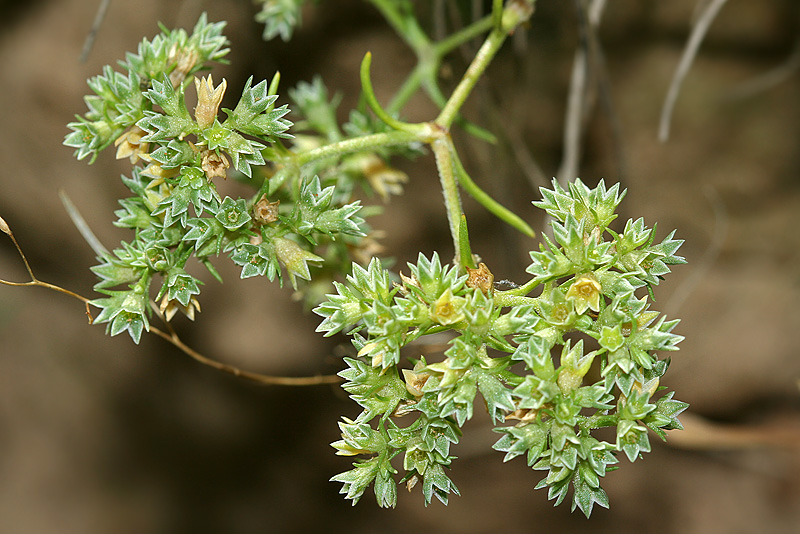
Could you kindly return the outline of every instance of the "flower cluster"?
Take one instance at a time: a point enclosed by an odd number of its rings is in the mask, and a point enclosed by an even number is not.
[[[94,157],[113,142],[118,159],[128,158],[133,166],[130,176],[122,179],[133,196],[121,200],[115,225],[133,230],[134,238],[111,252],[99,251],[100,264],[92,269],[100,279],[94,288],[105,296],[92,302],[102,310],[94,322],[107,324],[111,336],[127,331],[136,343],[149,327],[152,294],[167,321],[179,310],[192,320],[200,307],[198,299],[202,282],[186,271],[186,263],[193,257],[220,279],[210,259],[223,254],[242,268],[241,277],[262,276],[283,282],[285,272],[296,291],[299,279],[312,280],[310,267],[326,265],[330,273],[338,272],[376,246],[361,215],[361,202],[353,197],[358,183],[368,192],[376,179],[380,184],[379,193],[395,192],[404,177],[380,181],[368,161],[388,176],[393,176],[383,157],[366,150],[320,165],[311,157],[305,164],[297,162],[303,153],[344,138],[334,118],[335,100],[330,101],[320,79],[289,92],[296,103],[300,129],[312,130],[311,134],[291,136],[288,105],[276,106],[279,76],[256,83],[248,79],[233,110],[221,107],[229,89],[226,79],[217,84],[211,75],[195,78],[194,73],[225,57],[227,40],[221,33],[225,23],[209,24],[203,14],[190,35],[183,30],[167,31],[140,44],[137,54],[127,54],[123,74],[106,67],[101,75],[88,81],[95,94],[85,97],[89,111],[72,124],[64,143],[76,149],[76,158]],[[248,199],[221,195],[218,185],[230,175],[247,178],[257,191]],[[306,297],[313,305],[330,287],[331,274],[320,276],[318,285],[306,288]],[[191,111],[186,104],[186,92],[196,92],[196,107]],[[152,281],[160,278],[160,288],[151,290]]]
[[[560,503],[573,485],[573,505],[589,516],[594,504],[609,505],[599,480],[617,463],[620,452],[632,462],[650,450],[647,428],[665,439],[665,430],[681,428],[677,415],[687,407],[670,393],[657,395],[669,360],[658,357],[658,352],[675,350],[682,337],[672,332],[678,320],[669,320],[650,309],[650,290],[673,265],[685,262],[676,252],[682,242],[671,234],[655,245],[654,231],[645,227],[643,219],[629,220],[620,234],[609,228],[622,197],[618,185],[607,189],[602,181],[592,190],[578,180],[565,190],[554,181],[552,190],[542,189],[543,200],[533,203],[553,217],[553,236],[531,255],[530,281],[515,290],[496,291],[487,265],[461,272],[458,268],[441,264],[438,254],[429,259],[421,255],[397,281],[376,259],[365,269],[354,264],[353,272],[315,312],[325,318],[317,329],[329,336],[340,331],[352,336],[356,354],[345,359],[348,368],[339,374],[347,381],[343,387],[364,411],[354,420],[340,422],[342,439],[333,444],[339,454],[368,456],[332,480],[343,483],[342,492],[356,503],[371,482],[381,506],[394,506],[396,497],[391,459],[402,454],[403,480],[411,488],[420,481],[426,505],[434,496],[443,502],[458,489],[445,473],[454,458],[449,448],[461,438],[460,428],[472,415],[478,393],[501,437],[494,446],[508,460],[523,454],[533,469],[548,471],[538,487],[549,487],[549,497]],[[418,354],[426,336],[448,332],[447,347],[440,356]],[[597,428],[615,427],[616,440],[606,441],[595,436]]]
[[[492,2],[492,13],[438,42],[425,35],[410,0],[372,2],[415,51],[419,63],[384,110],[370,83],[371,54],[361,62],[362,99],[342,126],[336,119],[340,95],[331,95],[320,77],[287,91],[292,105],[277,105],[280,77],[245,84],[233,109],[222,107],[231,90],[226,81],[196,74],[227,55],[222,23],[210,24],[203,15],[191,32],[165,30],[120,63],[124,73],[108,67],[89,81],[88,112],[72,124],[64,142],[83,160],[114,144],[117,158],[130,160],[132,172],[121,179],[132,195],[121,200],[115,225],[132,230],[133,238],[112,251],[98,250],[96,290],[105,296],[92,302],[111,335],[127,331],[137,344],[154,312],[168,322],[179,310],[192,320],[198,311],[201,282],[186,269],[192,258],[221,280],[210,260],[222,255],[241,268],[241,278],[261,276],[290,285],[323,318],[317,332],[349,335],[354,348],[340,374],[346,391],[361,408],[360,416],[340,421],[341,439],[332,444],[339,455],[360,456],[351,469],[333,477],[354,505],[371,484],[381,507],[395,506],[398,482],[421,487],[425,504],[459,493],[448,473],[455,458],[451,453],[480,396],[499,439],[494,446],[507,460],[524,455],[532,469],[547,471],[538,486],[548,488],[550,498],[562,503],[572,487],[572,504],[589,516],[595,504],[609,505],[599,480],[624,456],[633,462],[650,449],[648,428],[664,440],[667,430],[681,428],[677,416],[687,407],[659,384],[670,362],[660,354],[675,350],[682,337],[672,332],[677,323],[650,309],[654,288],[681,258],[676,253],[682,242],[671,233],[659,242],[641,218],[627,221],[622,230],[610,228],[624,194],[617,185],[589,187],[579,180],[564,188],[555,181],[535,204],[551,217],[552,232],[530,256],[529,280],[504,291],[494,280],[490,261],[473,257],[460,191],[527,236],[535,235],[527,223],[481,190],[462,164],[449,129],[457,124],[483,140],[495,137],[460,117],[460,108],[506,38],[533,14],[534,0]],[[389,157],[421,155],[426,144],[434,154],[455,252],[455,265],[443,264],[437,253],[408,264],[408,272],[392,274],[377,256],[382,249],[365,219],[380,209],[360,204],[365,196],[389,197],[402,193],[409,176],[389,166]],[[443,57],[482,32],[488,35],[451,97],[443,95],[436,79]],[[304,0],[260,0],[266,38],[288,38],[299,23]],[[413,124],[400,121],[404,107],[418,90],[425,90],[442,109],[431,121]],[[229,176],[250,184],[254,193],[247,198],[226,196],[222,185]],[[193,110],[187,106],[187,93],[198,102]]]

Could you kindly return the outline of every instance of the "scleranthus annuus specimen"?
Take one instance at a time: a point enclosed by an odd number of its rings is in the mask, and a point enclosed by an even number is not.
[[[642,219],[629,220],[621,230],[610,228],[624,194],[618,185],[589,187],[579,179],[565,187],[555,181],[534,204],[550,215],[552,232],[530,256],[529,280],[496,285],[491,258],[474,257],[460,197],[464,191],[492,213],[527,236],[535,236],[528,224],[483,192],[461,163],[450,129],[459,124],[482,140],[495,136],[459,117],[459,110],[508,35],[532,15],[534,0],[494,1],[492,14],[436,43],[420,27],[410,2],[373,2],[413,46],[420,64],[385,110],[378,101],[370,80],[371,53],[366,55],[360,69],[364,105],[352,111],[346,124],[337,123],[338,96],[330,97],[321,77],[290,90],[295,123],[288,121],[289,106],[277,106],[280,75],[255,83],[248,79],[233,110],[221,106],[233,88],[197,73],[228,54],[222,23],[210,24],[203,15],[192,32],[166,30],[122,61],[123,73],[108,67],[89,81],[88,112],[73,123],[65,142],[81,160],[115,143],[118,158],[128,158],[133,167],[123,181],[133,196],[121,200],[115,225],[132,230],[133,238],[111,252],[99,250],[96,290],[105,296],[89,303],[102,310],[94,322],[107,324],[110,335],[128,332],[135,342],[148,330],[154,309],[167,322],[180,310],[192,320],[200,310],[201,281],[186,271],[187,261],[195,259],[221,280],[210,258],[225,256],[241,268],[241,277],[289,278],[293,289],[323,319],[317,330],[327,336],[342,333],[352,337],[353,355],[344,359],[343,387],[363,410],[358,417],[340,421],[341,439],[332,444],[340,455],[361,457],[351,469],[333,477],[354,505],[372,484],[379,506],[395,506],[398,482],[420,487],[426,504],[459,492],[448,476],[464,423],[473,417],[478,395],[500,437],[494,446],[508,460],[524,454],[530,467],[548,472],[537,487],[547,487],[550,498],[562,503],[572,486],[572,504],[589,516],[595,504],[609,506],[599,481],[624,456],[632,462],[650,450],[648,429],[665,439],[665,430],[682,428],[676,416],[687,407],[659,386],[669,364],[662,353],[675,350],[682,337],[672,332],[677,323],[650,309],[653,287],[682,260],[673,231],[659,243]],[[402,192],[410,176],[391,167],[391,156],[419,157],[428,148],[435,157],[454,249],[453,265],[442,262],[438,253],[422,256],[395,275],[373,254],[382,250],[365,218],[379,209],[361,204],[373,194],[385,201]],[[456,89],[445,99],[435,78],[444,56],[481,33],[487,37]],[[301,1],[264,2],[265,35],[289,38],[299,19]],[[422,124],[402,122],[402,108],[419,88],[442,102],[440,115]],[[235,173],[254,187],[251,197],[222,197],[216,185]],[[447,349],[427,357],[412,352],[412,343],[433,335],[447,335]],[[190,112],[184,95],[188,87],[196,91],[197,106]],[[613,427],[615,440],[600,439],[596,430]]]
[[[677,323],[650,309],[649,294],[671,265],[685,262],[676,252],[682,242],[669,235],[658,244],[641,219],[628,222],[620,234],[609,228],[617,205],[624,195],[616,185],[608,190],[602,181],[592,190],[578,180],[565,191],[555,182],[536,205],[553,217],[553,237],[531,254],[530,281],[516,290],[486,291],[475,281],[478,268],[461,275],[457,267],[442,264],[437,254],[408,265],[411,276],[402,276],[400,284],[375,260],[366,269],[354,264],[353,273],[315,312],[325,318],[318,329],[328,335],[342,331],[351,335],[359,356],[345,359],[349,368],[339,374],[347,381],[343,387],[364,410],[356,419],[341,422],[342,439],[333,444],[339,454],[367,456],[352,469],[331,479],[343,483],[342,493],[356,502],[372,481],[379,504],[393,507],[396,497],[386,481],[396,472],[389,460],[400,454],[404,471],[400,480],[420,480],[426,505],[434,496],[446,504],[449,493],[458,491],[445,472],[455,458],[449,449],[461,439],[460,427],[472,417],[477,394],[481,396],[497,432],[502,435],[493,448],[505,453],[505,461],[524,454],[530,467],[548,472],[537,487],[548,487],[550,498],[560,503],[573,485],[573,505],[589,516],[595,503],[607,508],[608,499],[599,482],[623,454],[632,462],[650,450],[648,427],[663,439],[666,430],[681,428],[677,415],[688,406],[657,387],[669,364],[659,353],[676,350],[682,337],[671,332]],[[450,331],[448,346],[435,361],[406,351],[411,342]],[[616,442],[596,438],[596,429],[616,427]]]

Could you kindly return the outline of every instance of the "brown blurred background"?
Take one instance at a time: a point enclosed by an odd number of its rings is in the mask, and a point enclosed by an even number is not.
[[[729,1],[711,28],[679,96],[669,143],[656,140],[660,108],[689,32],[696,1],[609,1],[600,29],[615,117],[610,120],[600,100],[589,115],[579,175],[588,183],[621,181],[628,190],[620,218],[644,216],[649,226],[658,221],[659,239],[676,227],[688,262],[657,288],[657,308],[683,320],[676,331],[686,337],[663,382],[691,405],[684,432],[673,432],[670,445],[653,442],[653,452],[605,478],[612,510],[596,509],[590,521],[563,505],[554,509],[543,490],[532,490],[542,475],[516,460],[506,465],[490,445],[496,439],[480,409],[464,434],[451,475],[463,496],[425,508],[420,494],[401,491],[395,511],[378,510],[370,492],[353,508],[327,479],[350,466],[327,445],[338,438],[336,420],[357,410],[336,387],[257,387],[197,364],[155,336],[144,336],[138,348],[124,335],[108,339],[101,328],[88,326],[80,302],[40,289],[0,287],[0,533],[251,533],[255,532],[459,533],[560,531],[701,533],[800,532],[800,355],[795,337],[800,326],[800,76],[796,69],[783,81],[748,94],[746,84],[797,59],[800,7],[795,0]],[[343,92],[342,119],[358,97],[358,66],[366,49],[373,52],[373,76],[379,96],[386,100],[414,63],[407,49],[364,1],[327,0],[306,14],[305,24],[291,44],[262,41],[250,1],[218,0],[112,2],[87,64],[77,62],[99,0],[4,2],[0,36],[0,215],[10,224],[39,277],[91,296],[93,255],[71,223],[57,197],[61,188],[71,197],[101,241],[111,248],[128,235],[111,225],[117,199],[127,193],[118,177],[129,169],[108,150],[89,167],[60,144],[75,113],[84,113],[85,80],[157,31],[156,22],[190,28],[204,9],[212,20],[227,20],[232,64],[213,71],[237,89],[251,73],[261,80],[281,70],[283,90],[319,72],[330,88]],[[528,203],[538,197],[533,159],[547,178],[556,175],[561,157],[566,96],[578,34],[575,3],[541,0],[530,25],[505,47],[465,111],[472,120],[506,134],[499,146],[488,146],[459,134],[456,140],[476,181],[538,228],[543,219]],[[335,346],[312,333],[318,321],[291,301],[291,294],[259,279],[237,280],[238,270],[219,260],[224,286],[207,277],[197,322],[175,321],[187,343],[218,359],[261,373],[296,375],[337,372],[341,364]],[[403,262],[436,249],[449,254],[446,221],[430,156],[398,164],[412,176],[405,197],[395,198],[375,225],[387,228],[386,253]],[[475,247],[498,277],[521,281],[533,241],[515,235],[473,203],[466,202]],[[0,278],[23,281],[27,276],[9,240],[0,235]],[[410,120],[428,120],[436,113],[422,96],[409,109]],[[456,82],[467,57],[456,53],[444,68]]]

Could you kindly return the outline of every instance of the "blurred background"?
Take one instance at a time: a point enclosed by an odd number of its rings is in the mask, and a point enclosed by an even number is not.
[[[729,533],[800,532],[800,357],[797,340],[800,296],[800,4],[792,0],[728,1],[711,27],[676,101],[669,142],[658,141],[658,120],[667,89],[703,0],[615,0],[608,2],[598,32],[606,71],[589,95],[577,175],[592,186],[601,178],[628,188],[620,219],[643,216],[649,226],[658,221],[658,240],[676,227],[688,262],[657,287],[655,308],[682,319],[676,331],[686,337],[662,383],[692,405],[682,418],[687,430],[672,433],[666,446],[653,437],[653,453],[605,477],[612,509],[596,509],[591,520],[547,500],[545,491],[532,489],[542,476],[518,459],[507,464],[489,447],[497,439],[480,409],[466,428],[451,475],[462,496],[424,508],[422,496],[401,491],[396,511],[379,510],[369,490],[355,508],[338,495],[339,485],[326,480],[351,466],[328,446],[338,438],[337,419],[358,412],[337,386],[260,387],[200,365],[155,336],[144,336],[138,347],[125,335],[108,339],[101,328],[88,325],[81,303],[43,289],[0,286],[0,533],[115,533],[408,532],[466,533],[543,531]],[[211,20],[227,20],[231,64],[214,70],[237,89],[251,73],[258,80],[282,73],[282,91],[319,72],[330,89],[343,94],[342,119],[358,99],[358,67],[365,51],[373,51],[373,78],[379,98],[387,100],[415,62],[409,51],[366,1],[327,0],[304,12],[304,24],[291,43],[263,42],[252,2],[229,0],[112,1],[87,62],[78,60],[100,1],[39,0],[1,3],[0,34],[0,214],[12,228],[39,278],[92,296],[94,258],[61,205],[57,192],[66,191],[106,247],[129,237],[111,224],[129,164],[104,151],[90,167],[61,145],[67,122],[85,111],[86,80],[157,32],[157,22],[190,29],[203,10]],[[531,22],[507,43],[464,111],[470,119],[504,135],[495,147],[457,133],[456,142],[475,181],[539,229],[544,219],[529,204],[561,167],[567,96],[580,26],[575,3],[541,0]],[[197,321],[174,320],[185,342],[212,357],[255,372],[296,376],[335,373],[341,368],[339,340],[323,340],[313,333],[318,320],[291,300],[291,291],[258,279],[238,280],[238,269],[221,260],[215,263],[226,281],[221,285],[208,276]],[[447,257],[451,246],[432,157],[395,162],[411,176],[404,197],[395,197],[373,225],[386,230],[386,254],[403,262],[438,249]],[[473,203],[466,202],[474,245],[499,279],[521,280],[535,241],[516,235]],[[10,240],[0,235],[0,278],[22,282],[28,278]],[[445,83],[456,83],[471,51],[468,46],[444,64]],[[436,115],[431,103],[421,96],[408,109],[408,120],[427,120]],[[438,2],[417,2],[434,22]]]

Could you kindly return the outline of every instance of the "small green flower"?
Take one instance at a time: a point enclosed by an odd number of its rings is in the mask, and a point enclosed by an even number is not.
[[[464,308],[467,299],[460,297],[454,297],[452,290],[448,287],[436,301],[431,305],[430,314],[430,318],[434,321],[442,325],[451,325],[459,322],[465,319]]]

